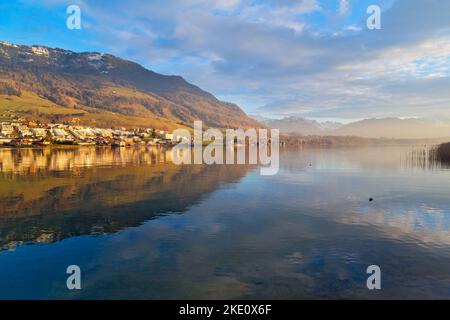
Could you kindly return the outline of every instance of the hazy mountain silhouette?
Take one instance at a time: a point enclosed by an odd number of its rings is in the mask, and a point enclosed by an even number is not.
[[[443,119],[439,121],[430,119],[418,119],[412,118],[408,119],[390,118],[385,118],[383,119],[367,119],[348,124],[338,129],[333,131],[333,134],[338,135],[346,136],[350,135],[371,138],[386,138],[409,139],[450,137],[450,121]]]
[[[301,117],[290,116],[281,119],[255,118],[269,127],[274,129],[278,129],[284,133],[294,133],[303,135],[307,135],[326,134],[342,126],[342,124],[335,122],[325,122],[321,123],[315,120],[306,119]]]
[[[304,135],[335,136],[356,136],[366,138],[411,139],[441,138],[450,137],[450,120],[444,117],[434,118],[414,118],[404,119],[396,118],[366,119],[346,124],[342,124],[335,122],[320,122],[299,117],[287,117],[282,119],[256,118],[262,123],[274,129],[280,129],[280,132]]]

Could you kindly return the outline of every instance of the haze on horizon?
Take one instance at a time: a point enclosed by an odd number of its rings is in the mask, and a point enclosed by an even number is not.
[[[450,3],[436,0],[334,0],[330,1],[318,0],[181,0],[141,2],[136,0],[124,1],[72,1],[82,9],[82,30],[69,30],[65,27],[67,0],[17,0],[0,4],[0,29],[2,40],[22,44],[36,44],[73,50],[106,52],[141,63],[150,70],[167,74],[177,74],[224,100],[239,104],[246,112],[255,115],[278,118],[292,115],[316,119],[336,119],[345,122],[364,118],[411,117],[441,118],[450,117]],[[367,7],[373,3],[382,8],[382,30],[368,30],[366,26]]]

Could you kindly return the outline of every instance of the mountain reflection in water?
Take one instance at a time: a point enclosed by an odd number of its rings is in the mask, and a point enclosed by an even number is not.
[[[261,299],[398,298],[450,299],[450,171],[444,165],[431,161],[424,146],[414,147],[381,147],[281,150],[279,174],[261,177],[259,168],[239,165],[201,166],[176,166],[170,162],[170,150],[125,148],[25,149],[0,149],[0,244],[0,298],[59,299]],[[82,271],[82,291],[68,291],[66,285],[66,267],[72,264],[78,264]],[[367,266],[380,265],[382,276],[382,290],[371,291],[366,288]]]
[[[27,242],[54,242],[68,237],[86,234],[101,234],[114,232],[124,228],[136,226],[159,215],[171,213],[181,213],[222,184],[236,181],[247,173],[248,166],[226,166],[222,165],[204,166],[195,165],[185,166],[178,166],[171,163],[172,151],[161,148],[86,148],[24,149],[0,149],[0,162],[1,166],[0,183],[0,248],[8,250]]]

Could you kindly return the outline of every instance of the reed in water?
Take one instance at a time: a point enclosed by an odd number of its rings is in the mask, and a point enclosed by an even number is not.
[[[445,164],[450,164],[450,142],[448,143],[443,143],[432,149],[429,156],[431,161],[439,162]]]

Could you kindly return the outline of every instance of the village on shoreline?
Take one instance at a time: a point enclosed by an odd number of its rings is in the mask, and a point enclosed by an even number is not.
[[[189,140],[183,137],[174,138],[174,134],[163,129],[151,128],[104,128],[67,123],[44,123],[17,117],[0,119],[0,147],[31,147],[54,146],[107,146],[118,147],[141,146],[161,146],[172,147],[181,142],[185,144],[194,144],[194,137]],[[416,145],[420,144],[437,145],[447,142],[450,138],[399,139],[378,138],[368,138],[353,136],[327,136],[313,135],[305,136],[285,133],[280,135],[280,146],[285,148],[294,147],[349,147],[379,145]],[[203,146],[209,142],[202,141]],[[239,145],[237,140],[234,145]]]
[[[21,121],[0,122],[0,147],[19,147],[42,146],[57,145],[102,146],[124,147],[129,146],[147,145],[156,146],[173,146],[176,142],[172,134],[164,130],[152,128],[144,128],[130,129],[122,128],[118,129],[90,127],[85,126],[62,124],[58,123],[44,124],[31,121]]]

